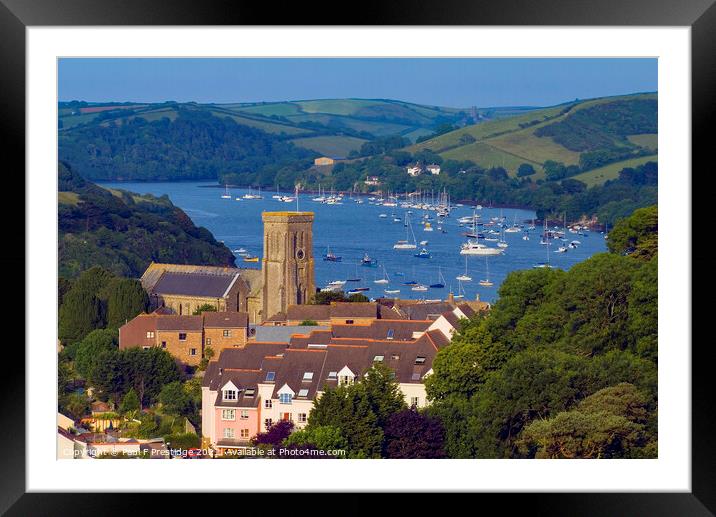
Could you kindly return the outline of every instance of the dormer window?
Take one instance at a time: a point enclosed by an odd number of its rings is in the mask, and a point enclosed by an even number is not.
[[[283,393],[279,395],[279,400],[281,404],[291,404],[292,402],[292,394],[288,393]]]
[[[349,375],[342,375],[340,376],[339,377],[339,385],[348,385],[352,384],[354,377]]]
[[[312,381],[313,377],[313,372],[305,372],[303,375],[303,381]]]
[[[224,390],[223,395],[224,400],[229,401],[235,401],[237,398],[237,392],[234,390],[228,389],[230,390]]]

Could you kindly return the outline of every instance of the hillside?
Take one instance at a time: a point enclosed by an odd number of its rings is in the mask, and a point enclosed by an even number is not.
[[[407,151],[413,153],[427,149],[449,160],[469,160],[482,167],[503,167],[513,176],[522,163],[531,164],[538,172],[532,179],[545,178],[544,164],[548,161],[558,162],[578,173],[614,163],[617,171],[629,165],[628,161],[638,157],[649,156],[656,161],[657,93],[650,93],[577,101],[534,111],[504,119],[488,121],[456,130],[408,147]],[[616,166],[617,162],[625,162],[621,168]]]
[[[118,275],[138,278],[151,262],[198,263],[214,265],[234,266],[234,257],[228,248],[216,241],[208,230],[194,225],[188,216],[165,196],[158,198],[148,195],[139,195],[119,190],[111,192],[85,180],[63,162],[58,163],[59,277],[73,278],[92,266],[100,266]]]
[[[108,129],[113,123],[124,124],[139,118],[151,123],[165,118],[173,122],[185,111],[190,110],[208,113],[219,118],[228,117],[239,125],[261,130],[305,149],[338,158],[344,158],[352,151],[358,151],[364,142],[389,135],[400,135],[413,142],[418,138],[433,134],[436,128],[443,124],[462,126],[477,121],[499,119],[534,109],[527,107],[487,108],[465,109],[423,105],[393,100],[369,99],[326,99],[296,101],[255,103],[207,104],[166,102],[159,104],[62,102],[59,106],[59,129],[64,138],[78,130],[96,126]]]

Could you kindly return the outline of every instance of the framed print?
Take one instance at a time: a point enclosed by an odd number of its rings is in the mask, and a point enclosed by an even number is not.
[[[26,253],[9,246],[6,261],[17,270],[25,262],[25,356],[7,372],[4,507],[12,516],[64,509],[132,508],[121,492],[410,492],[530,493],[525,507],[563,514],[709,515],[714,509],[714,448],[708,439],[713,418],[704,345],[693,346],[692,319],[709,306],[692,302],[692,240],[708,227],[708,216],[691,194],[692,168],[708,171],[705,129],[713,113],[715,12],[711,2],[597,3],[588,11],[571,2],[432,5],[416,11],[401,3],[360,8],[349,23],[317,18],[291,7],[274,14],[258,6],[179,3],[173,5],[3,0],[1,8],[4,154],[17,157],[6,192],[24,192]]]

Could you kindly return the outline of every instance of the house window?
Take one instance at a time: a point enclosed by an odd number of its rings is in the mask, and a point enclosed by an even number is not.
[[[387,339],[389,340],[393,340],[394,338],[394,329],[389,329],[387,333]]]
[[[231,331],[229,330],[223,330],[223,337],[231,337]]]
[[[241,410],[240,417],[242,420],[246,420],[249,418],[249,414],[248,410]]]
[[[197,349],[195,348],[191,348],[190,351],[190,355],[192,356],[196,356],[197,352]]]
[[[393,354],[391,357],[392,360],[398,360],[400,359],[400,355],[396,354]]]
[[[212,344],[211,339],[212,338],[208,338],[206,339],[206,343],[209,347]]]
[[[419,406],[419,397],[411,397],[410,400],[410,405],[415,407]]]
[[[384,360],[384,356],[382,355],[376,355],[373,361],[376,362],[382,362]]]
[[[185,341],[186,339],[186,333],[179,333],[178,338],[181,341]]]
[[[246,439],[249,438],[249,430],[247,429],[241,429],[240,432],[240,436],[242,439]]]
[[[264,403],[264,407],[267,409],[273,408],[272,407],[272,399],[266,399]]]
[[[142,347],[144,351],[145,350],[149,350],[150,347],[145,345],[145,346]]]
[[[298,395],[300,397],[307,397],[308,395],[308,389],[300,389]]]
[[[237,394],[235,390],[224,390],[224,397],[223,395],[224,400],[236,400],[237,396]]]
[[[307,414],[305,413],[299,413],[298,416],[298,422],[301,423],[306,423],[307,421]]]
[[[336,380],[337,378],[337,372],[335,371],[331,371],[328,376],[328,380]]]
[[[284,421],[293,421],[292,414],[290,413],[282,413],[281,418]]]
[[[424,364],[426,360],[427,359],[423,356],[417,356],[415,362],[415,364]]]
[[[273,382],[275,379],[275,372],[271,371],[268,371],[266,377],[266,382]]]
[[[222,409],[222,420],[229,421],[234,421],[235,419],[235,410],[233,409]]]
[[[303,375],[303,381],[311,381],[313,378],[313,372],[305,372]]]
[[[162,341],[161,346],[161,348],[166,349],[167,345],[166,341]]]
[[[235,437],[235,433],[233,428],[224,428],[223,436],[228,439],[232,439]]]
[[[148,338],[154,338],[154,332],[152,331],[147,331],[146,336]]]
[[[266,418],[264,421],[264,426],[267,431],[272,425],[272,419],[270,418]]]
[[[345,320],[345,323],[348,324],[353,324],[354,322],[354,320]]]
[[[288,393],[284,393],[279,395],[279,399],[281,404],[291,404],[292,402],[292,394]]]
[[[353,377],[349,375],[344,375],[346,376],[340,376],[339,379],[339,385],[348,385],[352,383],[353,379]]]

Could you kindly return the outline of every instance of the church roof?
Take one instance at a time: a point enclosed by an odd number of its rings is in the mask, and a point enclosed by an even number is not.
[[[165,271],[161,276],[152,289],[153,293],[167,295],[180,295],[219,298],[224,297],[226,292],[236,280],[240,273],[226,274],[182,273]]]

